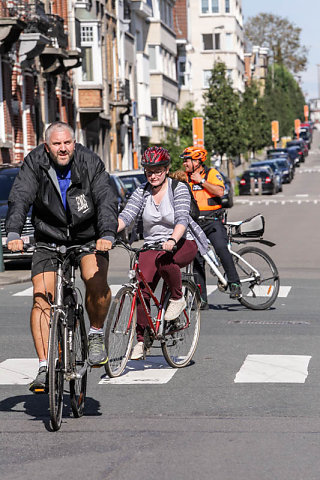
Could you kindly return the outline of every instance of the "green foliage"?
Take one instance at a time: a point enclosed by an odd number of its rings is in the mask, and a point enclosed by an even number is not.
[[[240,117],[240,97],[238,93],[234,91],[230,80],[226,74],[226,67],[224,63],[216,63],[213,68],[208,90],[204,95],[205,143],[208,153],[215,152],[222,156],[225,154],[230,157],[237,155],[243,148],[243,130]]]
[[[286,18],[277,15],[266,13],[261,13],[248,19],[245,25],[245,34],[251,45],[256,45],[268,47],[272,56],[273,62],[277,64],[286,66],[291,71],[295,73],[302,71],[306,69],[308,51],[306,47],[301,45],[300,38],[301,29],[293,24]]]
[[[243,95],[240,112],[240,116],[243,129],[244,144],[247,150],[254,152],[270,144],[270,123],[264,108],[264,102],[260,95],[258,84],[254,83],[247,87]]]
[[[269,68],[264,99],[264,108],[270,124],[272,120],[279,120],[280,137],[285,136],[292,135],[294,127],[294,120],[299,117],[302,122],[304,117],[303,109],[305,102],[304,96],[298,84],[291,73],[282,65],[271,65]],[[271,140],[271,126],[270,128],[270,142]]]

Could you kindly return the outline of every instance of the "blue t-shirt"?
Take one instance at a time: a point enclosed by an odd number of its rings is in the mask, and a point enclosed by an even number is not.
[[[68,166],[62,169],[55,167],[56,172],[60,188],[63,204],[66,211],[67,209],[67,201],[66,196],[67,190],[70,185],[71,181],[71,165],[69,164]]]

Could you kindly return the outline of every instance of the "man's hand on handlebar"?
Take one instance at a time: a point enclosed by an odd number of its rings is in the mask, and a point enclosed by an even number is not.
[[[16,239],[8,242],[7,247],[10,251],[15,252],[19,251],[23,251],[24,247],[24,244],[22,239]]]
[[[111,250],[112,246],[112,242],[108,240],[102,239],[98,239],[96,243],[96,250],[99,251],[106,251]]]

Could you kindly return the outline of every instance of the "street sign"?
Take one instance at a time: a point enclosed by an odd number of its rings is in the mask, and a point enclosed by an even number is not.
[[[204,125],[203,118],[201,117],[193,117],[192,120],[193,140],[193,145],[195,146],[204,147]]]
[[[273,143],[274,141],[274,147],[277,148],[277,143],[279,140],[279,122],[275,120],[271,122],[272,138]]]
[[[306,123],[308,121],[309,113],[309,109],[308,105],[304,105],[304,115]]]
[[[299,139],[300,127],[301,123],[300,119],[295,119],[294,124],[295,133],[298,139]]]

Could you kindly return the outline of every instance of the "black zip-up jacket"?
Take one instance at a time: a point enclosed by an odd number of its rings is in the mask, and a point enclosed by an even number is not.
[[[102,161],[95,153],[80,144],[75,145],[74,155],[71,165],[71,182],[67,192],[68,214],[64,208],[56,172],[46,151],[43,144],[30,152],[26,157],[19,173],[15,180],[9,196],[6,223],[7,233],[14,232],[20,235],[28,212],[32,205],[32,220],[35,230],[35,240],[53,243],[83,243],[105,237],[111,240],[115,238],[118,224],[117,218],[118,212],[117,199]]]

